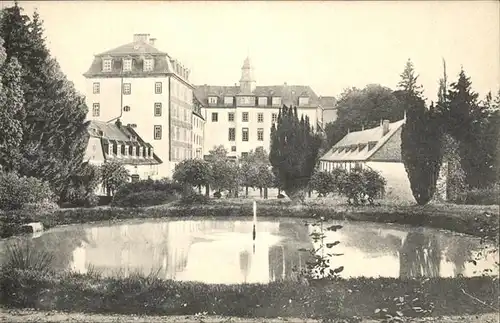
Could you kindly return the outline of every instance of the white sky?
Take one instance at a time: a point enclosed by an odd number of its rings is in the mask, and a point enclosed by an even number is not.
[[[370,83],[378,83],[395,89],[406,60],[412,58],[425,90],[425,94],[431,101],[436,98],[438,80],[442,72],[442,56],[446,59],[450,81],[456,80],[461,64],[472,79],[474,89],[483,96],[490,90],[495,92],[500,86],[500,1],[363,1],[289,2],[282,1],[230,2],[92,1],[52,1],[48,2],[20,1],[21,5],[29,15],[37,7],[43,20],[49,47],[64,71],[80,91],[84,91],[84,73],[92,63],[93,55],[132,41],[132,33],[148,33],[157,38],[157,47],[167,52],[192,70],[191,81],[196,84],[229,85],[239,81],[241,64],[248,53],[254,65],[257,84],[268,85],[284,83],[310,85],[318,95],[338,95],[344,88],[352,86],[362,87]],[[4,7],[12,3],[3,1]]]

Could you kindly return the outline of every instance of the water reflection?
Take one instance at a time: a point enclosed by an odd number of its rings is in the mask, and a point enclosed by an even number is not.
[[[287,219],[273,220],[261,220],[257,225],[257,241],[252,242],[252,221],[234,221],[225,220],[151,221],[142,222],[134,221],[111,225],[96,225],[74,226],[53,229],[36,238],[24,240],[34,248],[52,252],[55,258],[53,267],[58,270],[72,270],[83,273],[91,266],[108,276],[118,272],[126,275],[136,271],[146,274],[156,272],[164,279],[191,280],[212,283],[266,283],[270,281],[295,278],[297,272],[305,268],[308,254],[298,249],[313,247],[309,234],[313,230],[298,220]],[[414,229],[405,227],[364,223],[341,223],[344,228],[335,232],[326,232],[327,240],[340,240],[340,244],[333,251],[344,255],[331,260],[332,267],[344,266],[343,277],[403,277],[470,276],[480,274],[480,270],[493,267],[494,261],[498,259],[498,254],[479,259],[477,267],[470,263],[481,247],[477,239],[429,229]],[[5,260],[5,240],[0,242],[0,261]]]

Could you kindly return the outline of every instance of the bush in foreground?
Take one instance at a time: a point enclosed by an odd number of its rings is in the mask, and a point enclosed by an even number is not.
[[[7,210],[20,209],[25,204],[33,203],[52,202],[56,199],[48,183],[32,177],[21,177],[15,173],[8,173],[0,172],[0,209]]]
[[[121,186],[115,194],[111,206],[128,207],[135,207],[159,205],[167,203],[175,200],[183,193],[183,188],[180,184],[174,183],[168,180],[145,180],[131,183],[127,183]]]

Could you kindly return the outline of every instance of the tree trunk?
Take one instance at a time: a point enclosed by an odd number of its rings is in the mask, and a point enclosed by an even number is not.
[[[266,186],[264,189],[264,199],[268,199],[268,189]]]
[[[248,186],[245,186],[245,197],[248,197],[248,193],[249,189]]]
[[[263,196],[263,191],[262,187],[259,187],[260,198],[264,197]]]
[[[305,201],[305,194],[304,190],[300,189],[293,189],[289,190],[285,190],[286,195],[292,200],[292,204],[303,204]]]
[[[198,193],[201,194],[201,185],[198,185]]]
[[[310,190],[308,190],[308,196],[310,199],[312,195],[312,191]]]
[[[239,196],[239,186],[237,185],[234,192],[234,197],[238,198]]]
[[[208,197],[210,197],[210,186],[207,184],[205,187],[205,195]]]

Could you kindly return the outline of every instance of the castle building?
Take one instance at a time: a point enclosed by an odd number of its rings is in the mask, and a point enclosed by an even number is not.
[[[299,85],[279,85],[257,86],[250,61],[248,57],[243,63],[239,85],[229,86],[221,86],[205,85],[195,86],[195,95],[204,107],[202,109],[205,120],[205,133],[212,135],[204,137],[204,155],[216,146],[223,145],[229,153],[229,157],[240,157],[259,147],[263,147],[268,153],[270,149],[270,131],[273,123],[277,121],[279,110],[283,105],[296,106],[299,115],[307,116],[315,129],[322,129],[322,109],[317,95],[309,86]]]
[[[112,123],[119,119],[122,124],[130,127],[146,142],[151,143],[155,153],[163,162],[159,164],[157,178],[170,177],[177,162],[195,156],[201,144],[196,144],[192,138],[203,144],[203,133],[204,121],[200,110],[193,109],[193,85],[189,82],[190,71],[178,61],[165,52],[158,50],[155,46],[155,38],[150,38],[148,34],[134,34],[132,42],[96,55],[89,69],[84,75],[86,79],[86,103],[90,110],[86,119],[108,123]],[[193,129],[193,123],[199,127]]]

